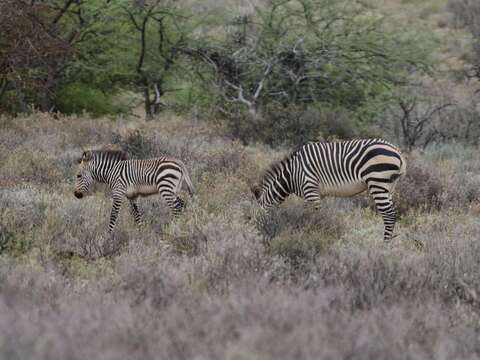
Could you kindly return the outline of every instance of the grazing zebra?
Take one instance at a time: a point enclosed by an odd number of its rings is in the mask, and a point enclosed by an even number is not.
[[[260,206],[265,210],[283,202],[288,195],[293,194],[318,204],[324,196],[350,197],[367,190],[375,202],[378,212],[382,215],[384,223],[384,241],[391,241],[396,220],[396,213],[392,200],[392,194],[398,178],[406,173],[406,162],[396,147],[382,139],[349,140],[348,141],[309,143],[299,147],[282,160],[273,164],[263,176],[259,185],[252,186],[252,191]]]
[[[108,184],[112,191],[113,202],[108,229],[108,233],[112,233],[124,196],[129,200],[131,212],[137,225],[141,224],[141,213],[136,202],[137,196],[147,196],[160,193],[174,213],[178,215],[184,207],[184,202],[178,195],[184,181],[191,196],[195,192],[185,166],[181,161],[166,157],[143,160],[128,160],[126,154],[121,151],[85,151],[79,160],[80,170],[77,176],[74,194],[80,200],[89,190],[94,181]]]

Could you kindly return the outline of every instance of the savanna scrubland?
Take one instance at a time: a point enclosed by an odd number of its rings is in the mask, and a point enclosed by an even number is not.
[[[280,74],[302,75],[290,62],[279,69],[263,61],[278,53],[269,37],[261,52],[246,51],[245,39],[227,46],[228,37],[215,49],[223,67],[215,78],[197,55],[212,58],[211,47],[180,46],[186,58],[174,74],[167,70],[145,66],[136,76],[114,66],[119,79],[131,78],[113,92],[69,72],[56,84],[44,83],[33,76],[37,90],[52,86],[45,97],[26,92],[11,76],[21,74],[27,88],[30,73],[16,62],[3,70],[0,127],[0,357],[11,359],[47,358],[158,359],[319,359],[480,358],[480,241],[480,180],[478,88],[478,50],[474,41],[480,22],[475,16],[476,2],[387,0],[363,3],[364,15],[386,16],[382,36],[394,30],[406,39],[378,38],[378,34],[355,38],[356,43],[392,55],[390,46],[377,48],[377,41],[389,40],[416,53],[404,63],[362,60],[358,67],[366,72],[347,71],[356,81],[338,80],[349,63],[353,42],[340,47],[346,52],[319,70],[313,61],[295,62],[317,75],[321,72],[325,81],[294,89]],[[293,144],[307,140],[382,136],[403,148],[408,164],[407,175],[398,182],[395,199],[400,216],[392,244],[383,244],[383,223],[366,194],[349,199],[326,198],[319,210],[294,197],[269,214],[260,213],[248,188],[271,162],[284,156]],[[146,226],[139,230],[124,205],[113,238],[105,237],[111,203],[108,188],[98,185],[92,195],[78,201],[72,194],[78,158],[84,148],[122,148],[133,157],[146,158],[166,153],[185,162],[198,193],[188,199],[185,214],[175,220],[158,196],[139,200]],[[162,85],[166,88],[159,108],[154,107],[156,99],[138,90]],[[183,8],[204,9],[227,17],[219,5],[184,2]],[[250,2],[233,7],[242,15],[257,14]],[[87,68],[81,57],[73,64],[96,74],[105,64]],[[315,48],[305,40],[304,57],[316,59]],[[412,39],[406,30],[415,30],[417,44],[426,54],[408,46]],[[288,93],[288,101],[269,92],[274,87]],[[25,67],[46,69],[30,58]],[[290,99],[309,90],[310,98]],[[149,76],[161,70],[163,82]],[[136,7],[126,9],[135,16],[142,16]],[[395,79],[380,77],[387,68]],[[200,69],[207,79],[192,77]],[[182,77],[189,69],[192,82]],[[83,42],[75,49],[85,51]],[[288,39],[281,43],[288,50]]]

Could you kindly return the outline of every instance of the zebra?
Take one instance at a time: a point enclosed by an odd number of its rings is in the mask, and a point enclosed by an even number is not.
[[[392,200],[392,195],[398,178],[406,174],[406,162],[398,149],[393,145],[382,139],[360,139],[356,140],[328,142],[310,142],[298,147],[282,160],[272,164],[262,177],[259,183],[250,187],[258,203],[264,211],[283,202],[290,194],[294,194],[318,205],[322,198],[326,196],[349,197],[360,193],[368,189],[370,197],[374,200],[377,209],[383,218],[384,226],[384,241],[389,242],[392,238],[396,220],[396,212]]]
[[[147,196],[160,193],[176,216],[184,209],[185,203],[177,194],[181,189],[184,182],[186,186],[191,197],[195,191],[185,166],[181,161],[164,156],[152,159],[138,160],[129,160],[125,152],[113,150],[92,150],[83,152],[82,156],[77,161],[80,165],[76,180],[74,194],[79,200],[88,192],[94,182],[107,183],[111,188],[113,201],[108,229],[109,235],[113,232],[119,211],[125,196],[129,200],[130,210],[138,227],[142,224],[142,215],[137,204],[137,197],[142,196]]]

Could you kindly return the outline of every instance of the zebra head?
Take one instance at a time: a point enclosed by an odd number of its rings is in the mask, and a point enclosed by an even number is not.
[[[84,195],[88,193],[90,188],[94,181],[92,174],[92,166],[91,162],[92,158],[92,151],[85,151],[80,159],[76,160],[80,165],[79,173],[76,176],[76,181],[74,194],[76,198],[81,199]]]
[[[262,190],[261,187],[256,184],[254,184],[250,186],[250,189],[255,199],[262,208],[263,208],[262,194]]]
[[[251,186],[251,190],[257,202],[263,210],[267,210],[281,203],[292,193],[291,186],[291,181],[288,169],[291,166],[287,158],[283,160],[273,164],[265,173],[260,183],[262,185],[255,185]]]

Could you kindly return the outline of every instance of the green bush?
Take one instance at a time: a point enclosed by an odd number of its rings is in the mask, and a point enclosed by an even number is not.
[[[17,237],[14,232],[0,226],[0,255],[4,254],[17,255],[23,254],[27,252],[31,247],[31,242],[23,236]]]
[[[63,113],[70,114],[86,112],[96,117],[120,112],[120,109],[113,105],[111,95],[103,92],[101,90],[84,85],[80,83],[74,83],[66,86],[59,92],[56,101],[56,105],[58,110]]]
[[[231,135],[240,139],[243,143],[260,142],[273,146],[284,145],[295,145],[302,144],[309,141],[314,141],[323,138],[338,138],[345,139],[354,137],[357,133],[355,127],[354,120],[345,113],[326,110],[322,110],[312,107],[306,109],[300,106],[292,106],[284,107],[278,104],[270,104],[266,108],[264,113],[254,122],[248,114],[243,114],[227,119],[227,128]]]

